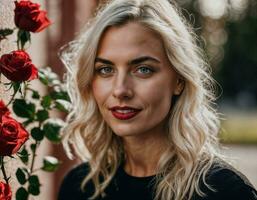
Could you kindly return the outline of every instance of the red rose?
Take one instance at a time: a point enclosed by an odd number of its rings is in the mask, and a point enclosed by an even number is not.
[[[9,116],[5,115],[2,116],[2,121],[0,125],[0,156],[4,156],[11,155],[17,152],[20,148],[26,141],[27,140],[29,135],[27,131],[25,130],[21,124],[14,119]]]
[[[12,194],[11,189],[9,185],[2,182],[0,182],[0,200],[11,200]]]
[[[9,109],[7,108],[2,100],[0,100],[0,123],[1,121],[1,117],[4,115],[9,115],[10,113]]]
[[[17,27],[23,30],[33,32],[40,32],[50,24],[50,22],[46,15],[46,11],[40,10],[39,11],[40,6],[39,4],[30,2],[29,0],[23,1],[25,0],[23,0],[19,2],[17,1],[15,1],[15,11],[14,9],[15,15],[15,23]]]
[[[10,52],[12,53],[2,55],[0,59],[0,73],[4,74],[9,80],[17,82],[25,81],[34,79],[38,77],[38,72],[37,68],[33,65],[29,56],[25,51],[21,50],[18,50],[14,51]]]

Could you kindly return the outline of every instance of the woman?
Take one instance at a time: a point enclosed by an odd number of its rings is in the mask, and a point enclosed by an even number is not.
[[[217,141],[216,136],[219,130],[219,122],[216,111],[211,106],[214,100],[213,87],[213,81],[208,72],[208,65],[203,59],[201,51],[195,43],[195,37],[176,7],[166,0],[113,0],[101,10],[81,34],[77,41],[73,42],[62,57],[69,70],[68,79],[70,96],[74,107],[68,118],[68,124],[64,131],[63,144],[69,156],[71,156],[70,143],[84,163],[73,169],[65,178],[60,189],[59,200],[72,199],[107,199],[174,200],[192,199],[196,200],[209,199],[256,199],[256,191],[242,175],[223,161],[221,156],[217,151]]]

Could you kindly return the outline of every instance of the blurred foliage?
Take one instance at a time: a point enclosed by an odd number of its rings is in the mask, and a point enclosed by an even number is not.
[[[219,101],[219,103],[240,108],[248,108],[252,109],[257,107],[257,0],[177,0],[177,3],[183,8],[182,11],[185,16],[193,25],[196,32],[204,40],[204,47],[207,51],[209,60],[213,70],[214,76],[222,88],[222,97]],[[209,7],[214,12],[210,12]]]

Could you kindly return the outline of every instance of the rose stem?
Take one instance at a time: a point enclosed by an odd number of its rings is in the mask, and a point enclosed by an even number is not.
[[[34,165],[36,155],[36,151],[39,144],[38,140],[37,142],[36,140],[35,146],[36,144],[35,149],[36,150],[32,151],[33,156],[32,154],[32,161],[30,171],[30,175],[33,171]],[[39,124],[39,128],[40,128],[42,124],[40,121]]]
[[[0,156],[1,162],[1,168],[4,178],[5,182],[8,184],[9,184],[7,176],[5,171],[4,162],[4,157],[2,156]]]
[[[32,154],[32,161],[30,171],[30,175],[31,173],[32,175],[34,166],[36,154],[36,149],[38,145],[38,141],[37,140],[35,144],[36,146],[34,151],[32,151],[33,156]]]

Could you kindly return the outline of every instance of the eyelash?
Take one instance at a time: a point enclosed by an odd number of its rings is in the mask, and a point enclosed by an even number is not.
[[[100,72],[104,69],[108,69],[109,67],[109,69],[113,67],[104,66],[106,67],[101,67],[97,69],[96,70],[97,73],[103,75],[108,75],[108,71],[107,73],[104,73]],[[154,72],[155,71],[151,68],[147,66],[140,66],[142,67],[138,67],[137,70],[144,68],[150,71],[149,73],[141,73],[143,74],[147,74],[148,75]]]

